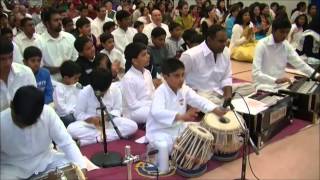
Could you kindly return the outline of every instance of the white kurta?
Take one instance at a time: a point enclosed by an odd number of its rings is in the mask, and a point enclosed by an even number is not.
[[[117,61],[120,62],[120,65],[124,70],[126,61],[123,53],[117,49],[115,48],[113,48],[110,52],[104,49],[99,52],[102,53],[108,56],[112,64],[113,63]]]
[[[204,40],[204,42],[197,46],[187,50],[181,56],[180,60],[184,63],[185,67],[186,80],[186,84],[195,90],[202,91],[214,91],[223,96],[223,87],[228,86],[232,86],[232,77],[231,68],[230,53],[229,48],[225,47],[222,53],[217,54],[217,58],[215,61],[213,52],[210,50]]]
[[[9,107],[10,103],[14,97],[15,93],[20,87],[28,85],[32,85],[36,87],[37,87],[36,79],[35,78],[33,73],[30,68],[24,65],[12,62],[11,69],[8,78],[7,84],[2,80],[0,78],[0,109],[1,111]]]
[[[39,38],[39,35],[35,33],[33,35],[31,39],[27,37],[25,33],[23,32],[19,33],[14,39],[14,41],[18,46],[21,53],[22,54],[23,54],[25,49],[30,46],[36,46],[36,44],[35,40]]]
[[[288,35],[288,42],[292,45],[294,49],[297,49],[299,46],[301,40],[304,40],[302,39],[303,37],[303,28],[298,28],[296,24],[294,22],[294,25],[293,23],[290,31]]]
[[[115,46],[120,52],[124,53],[125,47],[129,44],[133,42],[133,38],[134,36],[137,32],[137,30],[131,27],[127,27],[129,28],[125,31],[119,27],[113,31],[112,34],[114,38]]]
[[[40,35],[40,36],[36,41],[37,46],[41,49],[43,58],[43,65],[51,67],[60,67],[63,62],[69,60],[71,60],[76,61],[78,54],[74,46],[74,42],[75,40],[74,36],[69,33],[62,31],[60,33],[58,38],[53,38],[46,30],[44,33]]]
[[[154,91],[154,87],[151,74],[146,68],[143,73],[132,66],[124,76],[122,80],[122,90],[124,101],[124,107],[126,116],[138,123],[145,123],[150,110],[150,108]]]
[[[95,128],[96,127],[84,121],[87,119],[93,117],[100,117],[100,110],[96,109],[101,106],[100,105],[94,93],[94,91],[90,85],[88,85],[81,90],[78,97],[75,114],[74,114],[77,121],[72,123],[67,127],[68,131],[74,139],[79,139],[81,145],[92,144],[92,143],[101,142],[101,136],[100,131]],[[123,136],[127,136],[131,135],[136,132],[137,128],[137,124],[133,121],[129,119],[121,117],[122,113],[122,96],[119,88],[112,84],[106,94],[101,98],[107,110],[111,115],[115,116],[113,120],[118,127]],[[111,122],[108,122],[106,128],[107,140],[111,141],[115,140],[119,138],[114,129],[111,125]]]
[[[183,131],[185,127],[186,123],[182,121],[176,121],[175,118],[177,114],[185,114],[187,109],[187,105],[197,108],[205,113],[209,112],[215,109],[217,106],[210,101],[200,96],[194,91],[185,84],[177,93],[174,93],[167,83],[163,83],[163,84],[159,86],[155,92],[151,107],[150,113],[147,120],[146,127],[146,136],[148,140],[151,144],[156,144],[156,141],[163,141],[167,142],[169,152],[171,152],[173,144],[175,140]]]
[[[98,38],[97,41],[99,38],[99,37],[103,32],[103,27],[104,23],[111,21],[114,21],[106,16],[104,20],[99,19],[101,18],[96,17],[91,23],[91,31],[94,36]]]
[[[258,89],[265,86],[276,87],[275,81],[279,78],[285,77],[285,70],[287,63],[289,63],[296,68],[300,70],[309,76],[315,71],[303,61],[292,47],[287,40],[280,43],[275,43],[274,39],[272,34],[259,41],[256,47],[255,51],[255,55],[253,60],[252,73],[254,82]]]
[[[76,144],[68,133],[62,122],[52,108],[46,105],[45,105],[41,114],[37,122],[31,126],[22,129],[15,125],[11,117],[11,108],[1,112],[0,130],[1,138],[1,179],[25,179],[29,177],[34,173],[41,172],[55,168],[56,165],[61,166],[69,162],[72,162],[78,165],[82,168],[86,168],[86,164]],[[53,149],[52,142],[53,140],[57,145],[64,153],[64,154]]]
[[[229,48],[231,51],[233,47],[236,47],[241,45],[247,41],[246,37],[242,36],[243,32],[244,29],[243,29],[242,25],[236,24],[235,24],[232,29],[232,33],[230,43]],[[253,25],[251,21],[249,27],[252,28],[253,28]],[[255,39],[254,34],[253,32],[253,38],[252,36],[253,41]]]
[[[23,57],[20,50],[19,46],[13,41],[12,43],[14,47],[13,52],[13,62],[20,63],[18,64],[23,64]]]
[[[66,85],[61,83],[57,83],[57,85],[54,90],[53,94],[54,106],[57,113],[60,117],[63,117],[68,115],[72,113],[75,113],[75,109],[78,97],[80,90],[77,86],[77,84],[71,85]]]

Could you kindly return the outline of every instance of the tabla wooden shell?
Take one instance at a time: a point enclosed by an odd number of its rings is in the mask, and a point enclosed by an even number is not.
[[[31,178],[31,180],[43,180],[62,179],[79,180],[84,180],[86,179],[79,166],[76,165],[72,163],[66,165],[65,166],[59,167],[55,170],[50,171],[46,173],[40,174]],[[63,178],[59,176],[62,175],[59,173],[62,173]]]
[[[214,137],[214,153],[230,153],[237,152],[240,148],[242,145],[240,134],[242,132],[241,127],[233,112],[229,111],[222,117],[224,118],[228,121],[230,122],[227,123],[221,122],[219,117],[213,113],[210,113],[206,114],[200,124],[212,133]],[[243,121],[242,117],[238,113],[237,116],[241,121]]]
[[[189,169],[194,170],[192,169],[197,169],[204,164],[206,164],[212,155],[212,150],[214,139],[213,135],[209,131],[202,127],[198,125],[192,124],[187,127],[182,134],[176,141],[174,145],[173,151],[171,155],[173,162],[180,168]]]

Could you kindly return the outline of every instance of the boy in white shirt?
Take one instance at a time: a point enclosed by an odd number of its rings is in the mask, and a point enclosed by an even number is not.
[[[86,168],[86,164],[80,151],[55,112],[50,106],[44,105],[44,96],[42,91],[33,86],[23,86],[17,90],[12,102],[11,107],[0,113],[1,120],[0,123],[1,154],[0,155],[1,159],[0,163],[1,179],[26,179],[36,174],[49,171],[65,165],[71,162],[77,165],[81,168]],[[54,141],[62,152],[58,152],[53,149],[52,141]],[[26,107],[26,102],[28,103]]]
[[[125,110],[127,111],[127,116],[131,119],[138,123],[145,123],[150,110],[154,88],[152,77],[150,71],[144,68],[149,65],[150,57],[147,51],[147,46],[141,43],[131,43],[126,47],[125,52],[125,56],[127,60],[126,63],[126,73],[122,80],[122,89],[124,101]]]
[[[101,118],[101,111],[99,110],[100,104],[96,95],[95,95],[98,90],[101,94],[102,101],[106,107],[106,110],[113,118],[114,123],[116,124],[122,136],[127,137],[133,134],[137,131],[137,124],[132,120],[121,117],[122,113],[122,98],[120,90],[117,86],[111,85],[112,79],[112,74],[108,71],[104,69],[97,69],[92,72],[92,79],[91,84],[83,88],[78,95],[78,99],[75,112],[75,116],[78,121],[71,123],[68,127],[68,131],[74,139],[78,139],[81,146],[98,142],[102,142],[101,133],[102,135]],[[119,137],[114,128],[108,120],[108,116],[105,112],[106,118],[106,129],[107,141],[112,141],[120,138]]]
[[[74,116],[76,103],[77,103],[78,93],[80,92],[81,86],[78,82],[81,74],[81,68],[76,62],[70,61],[66,61],[61,65],[60,69],[60,73],[62,77],[62,83],[57,83],[57,85],[54,90],[53,97],[55,109],[60,118],[63,122],[66,127],[68,127],[68,125],[76,120]]]
[[[173,59],[169,59],[163,62],[161,71],[166,82],[159,86],[155,92],[151,107],[150,113],[147,120],[146,127],[146,136],[152,147],[157,147],[157,143],[161,142],[161,144],[165,143],[170,154],[176,139],[183,131],[187,125],[186,121],[194,121],[199,110],[205,113],[213,112],[219,116],[223,115],[228,111],[225,109],[220,107],[203,97],[199,96],[196,92],[186,85],[184,83],[184,73],[185,69],[183,63],[174,58]],[[194,107],[187,110],[187,105]]]

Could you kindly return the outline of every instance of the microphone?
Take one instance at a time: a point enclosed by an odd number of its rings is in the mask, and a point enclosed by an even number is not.
[[[158,150],[154,150],[150,151],[147,153],[145,153],[141,155],[131,155],[130,153],[126,153],[130,151],[128,147],[125,147],[125,158],[123,162],[123,165],[125,165],[131,162],[135,163],[139,161],[147,159],[147,156],[153,155],[158,153],[160,151]]]
[[[233,98],[234,97],[236,92],[233,92],[231,97],[224,100],[222,107],[225,108],[227,108],[229,105],[231,107],[232,106],[231,102]]]

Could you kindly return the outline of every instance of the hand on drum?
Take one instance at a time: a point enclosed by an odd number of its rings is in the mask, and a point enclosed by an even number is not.
[[[199,110],[195,108],[191,108],[193,107],[189,108],[187,112],[184,114],[183,115],[177,114],[176,119],[176,120],[191,121],[195,121],[198,116],[198,114]]]
[[[289,79],[291,78],[285,77],[281,78],[276,79],[275,83],[278,84],[282,84],[288,82],[290,84],[292,84],[291,80]]]
[[[220,117],[227,113],[229,110],[228,108],[218,107],[216,108],[212,111],[212,112],[216,114],[216,115]]]

